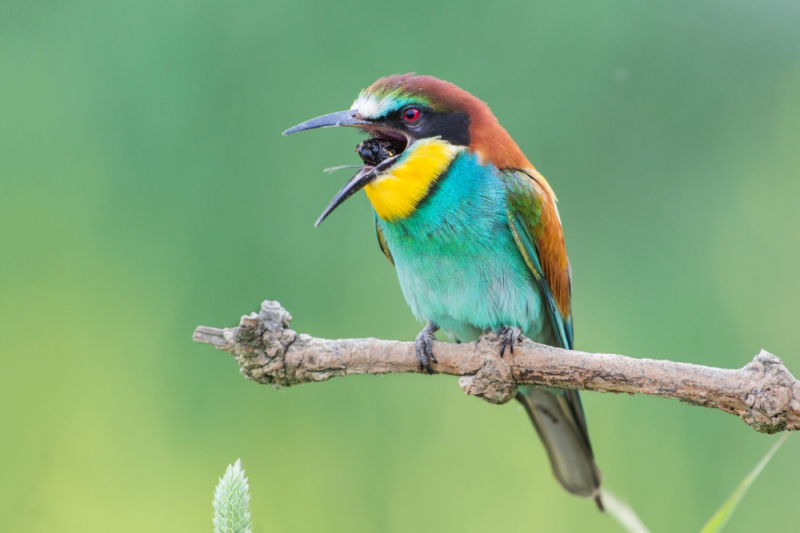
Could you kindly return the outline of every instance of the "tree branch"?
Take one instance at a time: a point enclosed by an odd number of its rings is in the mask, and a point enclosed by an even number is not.
[[[519,385],[529,384],[561,388],[648,395],[677,399],[686,403],[719,409],[737,415],[757,431],[767,433],[800,429],[800,384],[775,356],[763,350],[747,366],[736,370],[715,368],[676,362],[634,358],[611,354],[596,354],[555,348],[522,339],[513,352],[500,359],[498,338],[493,334],[485,334],[478,342],[465,344],[436,343],[433,350],[439,363],[434,366],[436,373],[460,376],[459,385],[467,393],[497,404],[511,401]],[[257,382],[278,387],[328,380],[332,377],[358,374],[419,373],[412,342],[386,341],[372,338],[328,340],[297,333],[289,328],[291,316],[278,302],[264,301],[260,313],[242,317],[239,327],[222,329],[199,326],[194,333],[193,340],[211,345],[234,355],[244,376]]]

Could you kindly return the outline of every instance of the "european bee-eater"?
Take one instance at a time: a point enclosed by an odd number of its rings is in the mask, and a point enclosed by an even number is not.
[[[365,164],[339,192],[318,220],[317,225],[344,200],[363,188],[372,204],[379,246],[396,268],[403,294],[417,318],[427,323],[416,339],[416,356],[420,366],[432,374],[436,361],[431,348],[435,332],[441,329],[458,342],[476,341],[483,332],[494,331],[502,336],[501,355],[513,347],[520,332],[534,341],[567,349],[574,347],[571,305],[571,271],[554,193],[545,178],[534,168],[485,103],[451,83],[428,76],[404,75],[384,77],[360,93],[349,110],[321,116],[287,130],[285,134],[321,127],[348,126],[366,131],[371,138],[357,148]],[[595,500],[602,511],[599,487],[602,478],[594,460],[583,409],[578,391],[529,387],[517,394],[545,445],[555,477],[568,492]]]

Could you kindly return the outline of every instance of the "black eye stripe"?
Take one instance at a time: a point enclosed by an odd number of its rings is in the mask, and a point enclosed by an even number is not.
[[[398,129],[407,131],[416,139],[438,136],[454,145],[467,146],[472,142],[469,129],[471,121],[468,113],[452,112],[437,113],[426,106],[414,105],[393,112],[381,121]],[[413,121],[405,119],[405,112],[412,108],[417,109],[420,113],[419,117]]]
[[[438,136],[454,145],[468,146],[471,140],[469,128],[471,122],[468,113],[444,113],[440,114],[429,114],[426,118],[421,133],[428,137]]]

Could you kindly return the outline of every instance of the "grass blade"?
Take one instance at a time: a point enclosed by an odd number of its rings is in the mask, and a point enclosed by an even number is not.
[[[704,526],[700,533],[715,533],[720,531],[728,521],[752,483],[760,474],[766,465],[788,437],[789,433],[787,432],[778,440],[750,473],[745,478],[736,488],[732,494]]]
[[[606,490],[601,489],[603,502],[607,513],[613,518],[629,533],[650,533],[648,529],[639,518],[633,509],[625,502],[618,499],[612,494]]]

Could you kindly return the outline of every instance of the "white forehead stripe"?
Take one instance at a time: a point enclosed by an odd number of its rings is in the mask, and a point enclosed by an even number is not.
[[[387,95],[379,99],[373,94],[368,94],[362,92],[354,102],[350,109],[357,112],[362,116],[366,118],[377,118],[382,116],[392,108],[395,101],[391,95]]]

